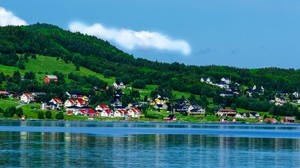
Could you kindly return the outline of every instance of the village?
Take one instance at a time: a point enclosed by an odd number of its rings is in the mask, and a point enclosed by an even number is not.
[[[184,98],[177,99],[172,103],[170,103],[169,98],[158,95],[152,99],[147,99],[146,101],[132,102],[128,104],[122,104],[122,97],[124,94],[123,90],[127,87],[121,82],[115,82],[110,86],[114,89],[114,93],[109,103],[102,103],[98,104],[94,107],[91,107],[89,103],[89,95],[84,95],[82,92],[74,90],[65,92],[67,99],[64,100],[59,97],[53,97],[50,101],[44,102],[38,100],[42,97],[48,94],[44,92],[25,92],[17,96],[19,102],[23,104],[40,103],[41,105],[40,110],[46,111],[51,110],[62,112],[66,115],[83,116],[87,116],[91,121],[95,118],[123,118],[127,120],[131,118],[137,118],[145,117],[142,106],[150,107],[153,110],[160,112],[161,111],[167,111],[169,115],[164,117],[163,120],[168,121],[177,121],[176,114],[180,114],[188,116],[207,116],[207,110],[198,104],[193,104]],[[253,111],[243,112],[239,112],[235,109],[228,107],[221,107],[215,110],[214,115],[219,117],[219,122],[224,123],[231,122],[235,123],[243,120],[244,119],[255,119],[259,123],[295,123],[296,121],[295,116],[285,116],[278,121],[277,119],[270,117],[262,116],[257,112]],[[223,98],[230,97],[236,97],[241,93],[238,82],[233,84],[229,78],[221,78],[219,83],[213,83],[210,78],[201,78],[200,81],[212,85],[219,87],[224,90],[218,95]],[[287,99],[288,94],[276,94],[275,98],[268,101],[273,103],[277,106],[281,106],[286,103],[291,101]],[[247,96],[251,98],[254,94],[261,95],[265,94],[263,86],[258,87],[254,85],[254,86],[244,91]],[[55,75],[46,75],[43,81],[45,84],[53,82],[54,83],[58,82],[58,77]],[[292,103],[299,104],[300,100],[299,93],[297,92],[291,94],[295,99]],[[12,95],[7,91],[0,91],[0,95],[3,97]]]

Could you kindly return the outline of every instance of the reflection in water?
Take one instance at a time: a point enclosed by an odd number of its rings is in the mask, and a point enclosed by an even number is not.
[[[211,135],[171,134],[136,134],[117,136],[108,136],[96,134],[76,133],[38,132],[0,132],[0,167],[39,167],[43,166],[56,167],[155,167],[256,167],[268,167],[272,166],[279,167],[286,167],[287,164],[291,167],[297,167],[300,163],[300,139],[268,138],[260,138],[234,137]],[[49,126],[62,126],[61,123],[43,123],[40,125]],[[161,128],[161,124],[157,124],[151,127]],[[131,128],[136,126],[128,125]],[[73,127],[69,123],[68,127]],[[82,126],[87,127],[84,123]]]

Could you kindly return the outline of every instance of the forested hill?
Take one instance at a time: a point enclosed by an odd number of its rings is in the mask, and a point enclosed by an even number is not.
[[[17,66],[13,55],[20,54],[31,53],[61,58],[66,62],[72,62],[78,66],[82,66],[106,76],[113,76],[122,79],[128,83],[138,80],[142,81],[148,84],[156,84],[169,89],[188,92],[195,94],[211,96],[217,92],[217,87],[200,82],[201,78],[211,77],[211,79],[218,80],[223,77],[230,77],[232,81],[236,82],[244,86],[254,86],[252,85],[263,86],[266,90],[276,91],[280,90],[289,92],[298,91],[300,88],[300,71],[292,69],[266,68],[260,69],[245,69],[223,66],[189,66],[178,63],[163,63],[155,62],[144,59],[134,57],[118,49],[106,41],[94,37],[68,31],[62,29],[56,26],[45,24],[36,24],[28,26],[12,26],[0,27],[0,63],[12,66]]]

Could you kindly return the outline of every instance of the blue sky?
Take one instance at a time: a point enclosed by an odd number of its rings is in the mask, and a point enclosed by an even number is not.
[[[87,1],[81,0],[28,0],[24,1],[16,0],[0,0],[0,6],[7,12],[28,24],[39,22],[44,22],[57,25],[65,29],[73,31],[79,31],[106,39],[118,47],[135,56],[165,62],[177,62],[194,65],[226,65],[247,68],[274,67],[293,68],[300,68],[300,54],[300,0],[178,0],[109,0],[91,0]],[[0,13],[0,25],[7,16]],[[6,23],[16,24],[8,21]]]

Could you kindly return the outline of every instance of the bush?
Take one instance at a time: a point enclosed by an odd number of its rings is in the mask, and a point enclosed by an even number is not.
[[[57,113],[55,117],[56,117],[57,120],[63,120],[64,118],[64,116],[62,112],[58,112],[60,113]]]
[[[44,119],[45,117],[45,115],[43,111],[39,111],[38,114],[38,119]]]
[[[45,116],[47,119],[51,119],[52,118],[52,114],[51,111],[46,111]]]

